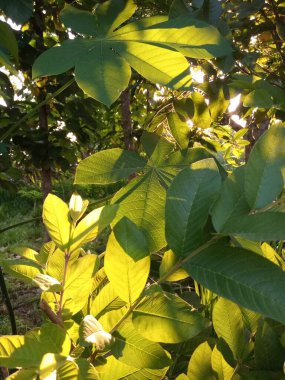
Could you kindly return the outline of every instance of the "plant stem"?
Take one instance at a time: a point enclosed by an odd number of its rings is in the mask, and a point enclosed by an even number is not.
[[[18,224],[11,225],[0,230],[0,233],[4,232],[17,227],[28,223],[34,222],[41,219],[43,217],[38,217],[31,219],[21,222],[17,223]]]
[[[53,93],[45,98],[43,101],[38,104],[29,112],[23,117],[19,120],[13,125],[11,127],[8,131],[5,132],[1,138],[1,141],[3,141],[10,137],[15,130],[27,120],[31,117],[35,115],[39,110],[42,107],[47,104],[54,98],[60,94],[72,84],[75,80],[73,77],[72,79],[67,82],[57,90]]]
[[[64,270],[62,284],[62,290],[60,294],[59,309],[57,313],[58,317],[60,317],[61,319],[63,303],[64,290],[66,279],[67,270],[68,264],[70,258],[70,254],[69,253],[65,253],[65,257]]]
[[[8,313],[11,326],[12,333],[13,335],[17,335],[17,329],[15,316],[8,292],[5,281],[4,274],[3,274],[1,266],[0,267],[0,285],[4,300]]]

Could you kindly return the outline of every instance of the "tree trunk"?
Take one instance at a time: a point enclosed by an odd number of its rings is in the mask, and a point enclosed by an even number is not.
[[[133,131],[133,127],[131,115],[130,104],[130,92],[128,88],[121,93],[121,101],[122,123],[124,137],[125,147],[128,150],[132,151],[134,150],[133,137],[132,135]]]

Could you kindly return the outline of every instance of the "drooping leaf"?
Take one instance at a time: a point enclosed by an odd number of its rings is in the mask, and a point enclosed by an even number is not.
[[[156,294],[145,298],[135,309],[133,313],[133,323],[136,329],[145,337],[150,340],[167,343],[176,343],[184,341],[193,337],[207,327],[208,322],[196,312],[191,310],[190,304],[188,304],[179,297],[169,293],[163,293],[157,292]]]
[[[190,129],[189,125],[183,120],[175,113],[169,113],[167,116],[168,124],[170,128],[172,134],[181,149],[187,149],[189,143],[189,139]]]
[[[211,347],[209,346],[208,342],[204,342],[198,346],[192,355],[188,367],[187,375],[189,379],[202,380],[216,380],[215,372],[213,371],[211,363],[212,351]]]
[[[74,262],[69,266],[68,266],[66,279],[67,278],[64,289],[63,303],[68,301],[70,299],[74,301],[72,309],[70,312],[74,315],[83,308],[87,301],[88,297],[91,292],[92,284],[92,277],[96,266],[97,256],[93,254],[87,254]]]
[[[50,236],[60,249],[64,251],[68,247],[70,238],[71,226],[69,219],[69,209],[66,203],[59,198],[53,194],[49,194],[46,198],[43,207],[43,221],[47,229]]]
[[[216,345],[213,350],[211,358],[211,362],[213,370],[217,373],[218,377],[218,379],[225,380],[230,380],[234,379],[235,369],[230,366],[227,362],[223,356],[222,352],[219,350],[217,345]]]
[[[116,194],[112,201],[114,203],[120,205],[113,223],[113,225],[119,221],[123,217],[127,217],[145,233],[147,240],[150,253],[157,251],[165,245],[164,228],[164,216],[165,190],[161,185],[157,174],[153,171],[149,171],[145,176],[136,178]]]
[[[130,366],[143,369],[143,368],[160,369],[164,368],[170,364],[170,360],[163,349],[159,344],[145,338],[134,329],[131,322],[127,323],[120,327],[114,335],[115,341],[111,348],[111,352],[116,358],[118,360]]]
[[[42,274],[43,271],[40,265],[37,264],[31,260],[25,259],[7,259],[5,260],[1,260],[1,264],[5,269],[7,272],[17,277],[22,280],[32,283],[33,278],[37,276],[38,275]]]
[[[278,126],[271,128],[260,137],[254,147],[251,153],[247,164],[245,168],[245,180],[244,185],[246,198],[251,208],[256,209],[262,208],[264,207],[276,199],[280,194],[283,188],[285,180],[285,154],[284,150],[285,136],[285,126]]]
[[[131,71],[130,67],[125,60],[119,55],[118,55],[111,49],[113,45],[104,44],[101,42],[97,45],[97,49],[91,49],[88,53],[83,55],[77,62],[75,70],[76,81],[81,89],[90,96],[95,99],[97,99],[105,105],[109,106],[118,98],[120,94],[128,85],[131,75]]]
[[[118,296],[123,300],[131,304],[140,296],[146,284],[150,269],[150,258],[148,255],[142,258],[133,257],[130,255],[138,252],[133,250],[133,245],[129,251],[128,252],[129,242],[133,244],[131,236],[120,235],[120,225],[118,229],[114,231],[109,238],[105,255],[104,263],[104,267],[109,280],[113,286]],[[126,239],[124,242],[124,247],[121,245],[116,237],[116,234],[119,230],[118,236]],[[119,222],[122,226],[124,222]]]
[[[135,153],[123,150],[118,148],[114,148],[96,153],[80,162],[76,171],[75,184],[108,184],[117,182],[131,175],[136,172],[145,169],[146,161]]]
[[[13,32],[10,26],[5,22],[0,21],[0,48],[5,49],[14,59],[17,63],[18,57],[18,46],[17,41]],[[1,7],[1,0],[0,1],[0,9]]]
[[[47,353],[61,354],[66,356],[69,354],[71,346],[70,340],[65,331],[60,326],[49,323],[42,325],[41,329],[32,330],[24,336],[6,336],[0,337],[0,365],[12,368],[17,367],[29,368],[30,367],[37,367],[41,362],[43,356]]]
[[[220,177],[218,169],[213,159],[205,159],[191,165],[189,169],[185,169],[178,174],[167,191],[165,218],[166,220],[166,237],[169,247],[179,256],[187,256],[194,249],[203,243],[203,229],[206,223],[210,209],[218,193],[220,186]]]
[[[262,257],[249,251],[239,248],[230,247],[220,243],[207,248],[197,255],[189,260],[183,267],[196,281],[217,294],[239,304],[244,307],[265,315],[282,323],[285,321],[285,302],[282,293],[285,282],[285,273],[278,267]]]
[[[241,310],[239,306],[228,300],[221,298],[220,297],[213,309],[213,323],[215,331],[219,337],[223,339],[228,345],[232,352],[235,359],[240,360],[244,359],[248,352],[248,341],[246,341],[245,326]]]

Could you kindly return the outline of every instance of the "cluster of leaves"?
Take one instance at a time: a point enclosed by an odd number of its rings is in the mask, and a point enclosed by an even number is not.
[[[144,136],[144,155],[115,148],[99,152],[81,162],[76,173],[76,183],[113,183],[127,177],[132,178],[114,197],[109,205],[94,210],[83,216],[89,203],[76,194],[72,196],[69,206],[55,195],[49,195],[44,202],[43,220],[52,240],[44,245],[39,253],[27,248],[18,249],[18,253],[23,258],[2,260],[1,264],[9,272],[38,286],[42,291],[41,306],[46,318],[44,325],[23,336],[5,336],[0,338],[0,366],[20,368],[8,379],[162,379],[166,376],[171,379],[282,379],[285,350],[285,304],[283,290],[285,279],[283,258],[267,243],[258,242],[284,240],[284,206],[285,158],[284,154],[285,126],[275,126],[263,135],[256,144],[247,163],[228,176],[214,158],[203,148],[177,149],[161,136],[149,133]],[[205,292],[207,288],[214,293],[211,298],[212,307],[201,304],[194,292],[185,291],[179,296],[170,284],[189,277]],[[85,251],[82,247],[110,225],[112,229],[104,253],[100,255]]]

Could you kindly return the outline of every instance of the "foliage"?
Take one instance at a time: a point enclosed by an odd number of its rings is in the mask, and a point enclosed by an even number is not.
[[[76,192],[71,196],[69,204],[54,194],[47,195],[43,207],[43,221],[51,239],[38,250],[21,246],[14,252],[19,256],[1,259],[0,263],[8,273],[40,289],[41,295],[40,307],[45,319],[43,324],[24,335],[0,337],[0,366],[18,369],[8,379],[209,379],[284,379],[285,334],[284,263],[284,234],[285,128],[275,119],[284,120],[284,3],[277,1],[172,1],[150,0],[145,2],[128,0],[88,1],[25,0],[5,2],[0,0],[4,17],[0,24],[0,63],[6,68],[0,75],[0,94],[7,105],[1,108],[0,185],[9,189],[20,177],[19,168],[25,168],[24,177],[36,182],[40,177],[43,184],[52,171],[73,170],[79,160],[75,176],[75,186],[97,185],[95,193],[86,189],[91,205]],[[247,122],[246,129],[235,123],[228,108],[232,97],[238,94],[241,98],[237,114]],[[14,91],[12,74],[21,75],[24,88]],[[22,25],[20,32],[14,32],[7,22],[9,18]],[[202,84],[191,73],[198,69],[205,76]],[[125,126],[126,112],[133,117]],[[132,150],[122,149],[122,139]],[[89,246],[95,239],[103,244]]]
[[[235,196],[234,215],[247,215],[246,229],[257,242],[281,239],[282,231],[278,232],[278,224],[284,224],[282,187],[276,181],[276,189],[269,200],[266,190],[268,182],[260,180],[258,200],[265,194],[264,202],[256,207],[249,203],[257,188],[248,186],[237,199],[236,190],[246,186],[247,182],[240,173],[249,170],[255,178],[260,174],[260,159],[265,159],[265,166],[272,165],[272,175],[277,177],[284,171],[284,161],[266,155],[268,145],[265,141],[274,141],[275,146],[284,143],[284,126],[276,126],[269,129],[254,147],[248,163],[224,179],[224,173],[204,151],[191,148],[187,151],[173,151],[173,146],[157,135],[148,136],[144,143],[145,152],[153,152],[147,163],[141,156],[122,151],[102,151],[88,158],[78,167],[76,179],[81,181],[99,178],[105,183],[118,181],[134,172],[139,172],[122,190],[132,196],[130,216],[118,217],[123,202],[115,195],[116,202],[94,210],[84,216],[87,205],[79,195],[74,194],[68,205],[55,195],[49,195],[44,202],[43,220],[52,240],[44,245],[39,252],[26,248],[17,251],[23,258],[2,260],[2,264],[7,271],[41,289],[41,307],[47,319],[40,329],[33,330],[24,336],[7,336],[0,338],[0,364],[9,367],[21,367],[16,376],[45,379],[53,373],[60,379],[117,379],[147,376],[151,379],[162,379],[168,373],[170,377],[228,379],[281,378],[285,349],[284,342],[285,306],[283,292],[285,278],[282,259],[268,244],[250,242],[231,219],[231,232],[226,232],[229,204]],[[147,165],[152,171],[151,164],[157,164],[157,170],[163,169],[156,191],[156,198],[146,199],[150,205],[155,204],[159,193],[165,193],[165,201],[159,206],[166,221],[163,236],[177,260],[166,260],[162,257],[168,252],[160,242],[160,234],[148,239],[153,228],[150,223],[139,224],[140,219],[146,221],[149,215],[141,216],[141,193],[139,181],[149,175],[143,171]],[[209,314],[205,305],[194,306],[189,291],[179,296],[166,286],[175,272],[175,282],[190,276],[198,283],[214,292],[212,309]],[[81,248],[109,225],[113,228],[104,253],[99,255]],[[158,275],[154,269],[157,264],[152,252],[157,253],[162,269]],[[186,360],[182,368],[177,364],[181,357]],[[163,250],[154,250],[154,243]],[[98,177],[97,170],[103,173]],[[93,172],[87,171],[92,166]]]

